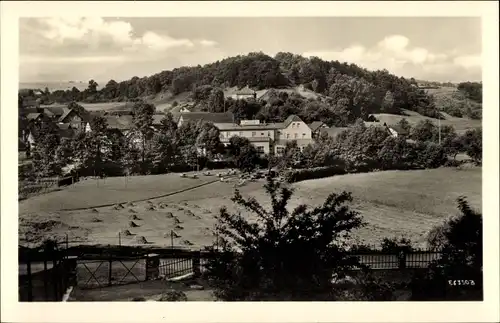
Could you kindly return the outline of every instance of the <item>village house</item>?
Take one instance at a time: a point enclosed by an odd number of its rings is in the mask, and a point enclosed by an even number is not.
[[[321,129],[325,129],[330,128],[324,122],[320,121],[314,121],[308,125],[312,132],[312,136],[314,140],[315,139],[318,138],[321,132]]]
[[[296,141],[299,149],[302,150],[308,145],[313,142],[311,130],[307,124],[301,120],[298,116],[292,115],[287,118],[283,123],[262,123],[258,120],[242,120],[239,124],[235,123],[213,123],[219,129],[221,142],[225,145],[229,145],[231,137],[236,136],[247,138],[257,149],[258,153],[265,154],[278,155],[282,154],[288,142]]]
[[[190,112],[186,113],[179,113],[173,114],[179,128],[183,123],[191,121],[196,122],[201,121],[215,123],[234,123],[234,117],[232,113],[221,113],[199,112]]]
[[[233,94],[230,97],[236,100],[256,99],[257,95],[257,94],[254,90],[250,89],[248,85],[247,86],[239,90],[238,90]]]
[[[398,137],[404,137],[409,136],[409,132],[397,125],[393,125],[389,126],[385,123],[377,122],[364,122],[364,123],[367,127],[372,126],[379,127],[383,127],[387,131],[389,135],[395,138]]]

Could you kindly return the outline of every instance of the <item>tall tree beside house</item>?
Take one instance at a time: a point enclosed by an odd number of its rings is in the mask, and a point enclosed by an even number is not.
[[[230,145],[229,150],[235,165],[239,169],[243,171],[249,172],[255,169],[259,163],[260,160],[258,152],[254,145],[252,145],[248,139],[236,136],[230,137]]]
[[[175,138],[170,136],[163,132],[153,134],[151,149],[152,149],[151,156],[152,154],[152,165],[155,173],[163,173],[167,171],[171,165],[175,163],[177,156],[179,155],[175,140]]]
[[[150,160],[148,152],[151,152],[150,146],[152,137],[154,132],[153,129],[153,116],[155,111],[155,107],[154,105],[142,102],[138,102],[134,104],[132,111],[133,115],[134,132],[135,138],[139,137],[139,141],[141,142],[141,168],[144,173],[146,171],[151,160]]]
[[[211,123],[206,123],[201,126],[201,130],[199,134],[196,139],[196,146],[205,153],[207,158],[212,158],[219,154],[223,152],[222,144],[220,140],[220,130]]]
[[[223,300],[240,301],[248,300],[255,301],[274,300],[289,301],[336,300],[332,277],[342,278],[359,263],[356,258],[348,254],[342,241],[354,230],[362,226],[363,222],[359,213],[351,210],[348,205],[352,200],[350,193],[330,194],[323,204],[313,207],[302,204],[292,210],[288,210],[288,204],[293,195],[293,191],[269,177],[265,187],[271,201],[271,207],[267,210],[254,198],[245,199],[237,189],[231,201],[255,215],[256,220],[252,221],[240,213],[231,214],[224,206],[218,215],[217,231],[221,241],[218,250],[213,249],[213,255],[208,262],[207,276],[214,287],[216,296]]]
[[[95,176],[103,176],[106,172],[106,165],[111,162],[112,144],[111,140],[107,137],[107,123],[105,119],[101,117],[96,117],[92,120],[93,126],[93,132],[81,132],[74,138],[73,143],[74,160],[82,171],[89,173]]]
[[[224,112],[224,100],[225,100],[223,91],[219,88],[214,88],[213,90],[212,88],[209,98],[209,111],[212,112],[221,113],[219,112]]]
[[[54,127],[46,123],[41,123],[34,132],[36,145],[32,150],[33,163],[33,167],[38,175],[39,177],[55,176],[60,175],[62,166],[59,160],[58,160],[56,152],[60,142],[59,137]]]

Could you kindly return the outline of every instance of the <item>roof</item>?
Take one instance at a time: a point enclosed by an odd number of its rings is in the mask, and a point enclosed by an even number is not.
[[[51,112],[54,116],[58,117],[64,114],[64,109],[68,109],[63,106],[43,106],[42,108]]]
[[[312,139],[300,139],[286,140],[282,139],[277,141],[276,145],[287,146],[285,145],[289,142],[296,141],[298,146],[306,146],[314,142]]]
[[[254,90],[250,89],[248,85],[247,86],[235,92],[237,93],[234,94],[239,95],[254,95],[256,92]]]
[[[232,130],[236,131],[251,130],[270,130],[281,129],[283,124],[281,123],[270,123],[266,124],[248,125],[241,125],[234,123],[214,123],[214,127],[215,126],[221,131],[228,131]]]
[[[324,125],[326,126],[326,124],[324,122],[320,121],[315,121],[313,122],[308,125],[309,127],[313,132],[317,130]]]
[[[42,115],[41,113],[28,113],[26,117],[27,119],[32,120],[36,119]]]
[[[64,114],[60,116],[59,121],[64,121],[64,120],[70,113],[74,111],[73,109],[63,108]]]
[[[289,123],[296,122],[303,122],[303,120],[299,117],[296,115],[290,115],[283,123],[284,128],[286,128],[291,124]]]
[[[332,127],[330,128],[321,128],[320,130],[321,134],[325,133],[329,136],[333,138],[335,138],[341,133],[344,131],[349,130],[349,128],[347,127]]]
[[[220,113],[200,112],[189,112],[185,113],[180,113],[179,117],[182,117],[183,121],[199,121],[201,120],[214,123],[232,123],[233,121],[233,114],[231,113]]]

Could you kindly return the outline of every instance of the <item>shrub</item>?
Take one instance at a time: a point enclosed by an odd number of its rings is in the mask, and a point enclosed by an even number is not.
[[[322,167],[307,169],[294,170],[290,171],[285,174],[285,179],[288,183],[292,183],[311,179],[315,179],[345,174],[346,172],[342,167],[336,166],[325,166],[327,167]]]
[[[431,244],[442,247],[441,258],[431,263],[426,272],[413,276],[411,287],[413,300],[427,301],[444,300],[450,301],[455,300],[474,300],[478,301],[483,299],[483,233],[482,214],[471,209],[465,199],[461,197],[457,200],[460,213],[457,217],[453,217],[444,223],[440,229],[433,229],[433,234],[429,236]],[[457,283],[457,280],[466,280],[469,284]]]

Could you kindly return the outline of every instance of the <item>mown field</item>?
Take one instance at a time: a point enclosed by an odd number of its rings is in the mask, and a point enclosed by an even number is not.
[[[413,111],[406,110],[403,112],[407,115],[381,114],[373,114],[381,123],[386,123],[389,125],[393,125],[397,123],[404,118],[413,126],[421,121],[425,120],[429,120],[437,125],[440,120],[428,117],[427,117]],[[480,127],[482,126],[482,120],[475,120],[467,118],[468,117],[460,118],[454,117],[444,112],[441,112],[445,119],[440,121],[442,126],[447,125],[453,126],[458,133],[462,133],[468,129]]]
[[[159,189],[166,193],[174,191],[173,187],[186,187],[204,180],[180,179],[178,175],[162,175],[137,178],[137,182],[125,188],[123,184],[124,178],[109,179],[99,188],[91,181],[67,189],[26,200],[19,204],[19,234],[20,244],[31,245],[40,243],[44,237],[64,237],[67,232],[70,241],[80,241],[85,244],[106,244],[170,246],[173,241],[174,245],[195,248],[210,244],[215,240],[212,229],[215,223],[215,216],[223,205],[233,212],[239,211],[250,219],[254,216],[231,202],[235,182],[226,183],[216,182],[191,190],[161,198],[135,203],[126,203],[120,208],[112,206],[74,211],[60,211],[63,206],[92,206],[105,199],[112,201],[131,201],[159,195]],[[481,168],[457,169],[449,168],[431,170],[378,172],[362,174],[352,174],[302,182],[294,184],[295,194],[290,202],[290,209],[302,203],[313,206],[323,202],[328,194],[345,190],[352,192],[354,199],[352,207],[362,213],[367,226],[355,232],[356,239],[368,244],[379,244],[382,238],[405,235],[420,246],[424,246],[427,232],[435,225],[457,213],[456,200],[459,196],[466,196],[474,208],[481,209]],[[262,187],[264,181],[247,184],[239,188],[244,196],[252,196],[268,207],[269,200]],[[175,231],[173,239],[170,234]]]

